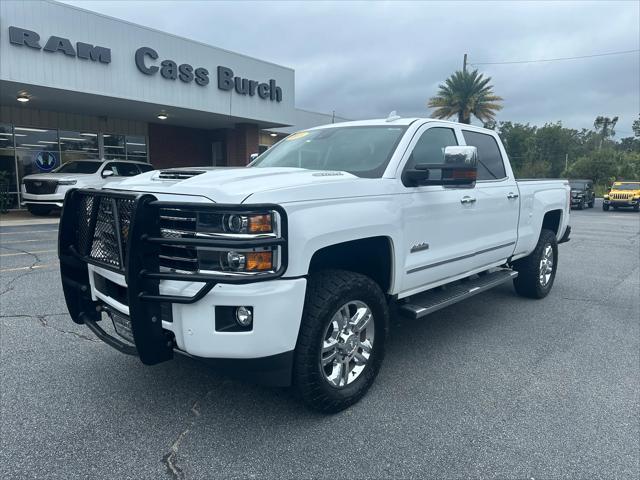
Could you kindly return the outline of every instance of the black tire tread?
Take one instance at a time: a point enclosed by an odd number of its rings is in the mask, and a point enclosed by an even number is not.
[[[552,288],[558,263],[558,254],[556,234],[552,231],[547,229],[542,229],[537,245],[533,252],[527,256],[514,262],[513,267],[518,272],[518,276],[513,281],[516,292],[520,295],[525,297],[537,299],[544,298]],[[546,288],[541,287],[539,281],[539,266],[540,260],[544,247],[549,242],[554,250],[554,272],[550,281]]]
[[[378,284],[365,275],[353,272],[333,269],[318,272],[311,275],[308,282],[302,319],[295,354],[293,376],[293,383],[305,403],[312,409],[325,413],[333,413],[338,412],[357,402],[366,392],[375,379],[384,355],[384,342],[388,328],[388,309],[385,297]],[[323,334],[326,327],[324,320],[336,303],[342,302],[340,293],[355,290],[360,290],[379,299],[379,306],[383,307],[383,318],[375,317],[376,327],[375,349],[372,358],[371,368],[367,368],[354,383],[343,389],[344,392],[355,386],[360,388],[352,388],[348,395],[340,395],[338,390],[330,391],[331,388],[316,370],[317,364],[316,350],[319,336]],[[383,329],[378,327],[381,320]]]

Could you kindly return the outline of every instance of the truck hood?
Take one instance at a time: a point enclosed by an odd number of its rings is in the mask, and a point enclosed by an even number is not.
[[[277,203],[365,195],[376,190],[358,187],[358,193],[354,195],[355,185],[364,186],[380,179],[364,179],[342,171],[320,171],[295,168],[271,167],[273,168],[222,167],[210,169],[175,169],[174,171],[200,173],[185,179],[160,179],[161,174],[173,172],[172,171],[150,172],[119,182],[115,188],[109,184],[109,189],[165,194],[197,196],[205,197],[216,203],[260,203],[264,202]]]
[[[92,174],[86,174],[54,173],[40,173],[38,174],[31,174],[23,177],[23,179],[36,180],[41,180],[39,181],[48,180],[71,179],[79,179],[88,178],[92,176]]]

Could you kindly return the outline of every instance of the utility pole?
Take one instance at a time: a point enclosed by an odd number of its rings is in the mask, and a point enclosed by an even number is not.
[[[463,63],[463,72],[466,72],[467,66],[467,53],[464,54]]]
[[[568,167],[568,153],[566,153],[565,156],[565,172],[567,171]]]

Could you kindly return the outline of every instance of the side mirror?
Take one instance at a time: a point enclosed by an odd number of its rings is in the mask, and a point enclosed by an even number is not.
[[[114,174],[113,170],[112,170],[107,169],[103,171],[101,175],[102,175],[103,178],[105,178],[113,176]]]
[[[478,157],[476,147],[470,146],[447,146],[444,150],[444,163],[430,164],[423,163],[415,165],[413,169],[406,170],[403,175],[403,182],[412,186],[440,185],[445,186],[469,186],[474,184],[477,178],[477,169]],[[436,171],[440,171],[440,175],[435,175]]]

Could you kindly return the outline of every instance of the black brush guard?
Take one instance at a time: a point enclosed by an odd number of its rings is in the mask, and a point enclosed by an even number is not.
[[[280,206],[271,204],[233,205],[169,202],[160,201],[152,194],[134,194],[85,189],[73,189],[66,194],[59,228],[58,251],[63,289],[67,306],[73,321],[79,324],[85,324],[101,339],[124,353],[138,355],[143,363],[150,365],[171,359],[173,355],[174,342],[172,333],[162,328],[160,308],[162,302],[187,304],[199,301],[218,283],[243,284],[280,277],[286,269],[287,261],[286,235],[287,229],[286,213]],[[276,238],[249,239],[217,238],[167,238],[160,235],[159,209],[179,209],[184,211],[203,212],[262,213],[266,210],[277,211],[280,217],[280,236]],[[239,249],[280,246],[280,265],[277,271],[251,275],[226,275],[160,271],[159,252],[161,245],[183,245]],[[101,318],[102,303],[92,301],[87,263],[125,275],[127,285],[127,298],[135,347],[108,334],[97,323]],[[199,291],[191,297],[159,294],[159,284],[162,279],[204,283]]]

